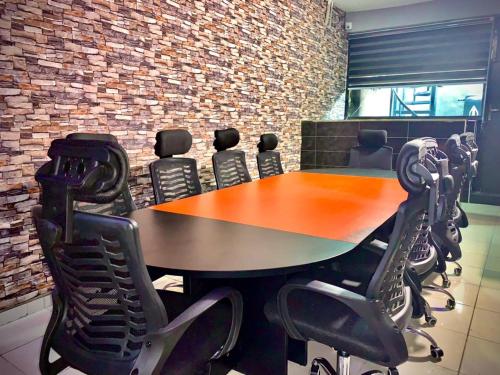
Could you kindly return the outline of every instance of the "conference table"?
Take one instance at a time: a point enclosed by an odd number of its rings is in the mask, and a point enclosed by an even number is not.
[[[341,168],[303,171],[284,174],[134,211],[128,216],[138,223],[144,260],[153,275],[181,275],[184,279],[184,292],[200,297],[217,286],[233,286],[243,294],[244,314],[241,332],[235,349],[213,373],[226,373],[230,367],[245,374],[286,374],[288,359],[303,365],[307,364],[307,351],[305,343],[289,339],[283,327],[268,322],[264,314],[264,306],[287,280],[298,273],[331,262],[334,258],[351,251],[363,251],[357,246],[395,214],[400,203],[406,199],[407,194],[401,187],[393,171],[385,171]]]

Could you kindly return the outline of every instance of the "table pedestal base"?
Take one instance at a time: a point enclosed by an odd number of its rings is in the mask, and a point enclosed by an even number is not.
[[[196,279],[190,278],[185,286],[186,292],[200,297],[205,293],[219,286],[227,286],[234,287],[242,293],[243,299],[243,321],[237,344],[229,356],[213,366],[212,373],[217,375],[225,374],[232,368],[246,375],[287,375],[288,359],[303,365],[307,365],[307,343],[290,339],[284,329],[280,326],[270,323],[265,316],[264,307],[268,300],[275,297],[277,292],[286,283],[286,276],[273,276],[273,277],[230,279]]]

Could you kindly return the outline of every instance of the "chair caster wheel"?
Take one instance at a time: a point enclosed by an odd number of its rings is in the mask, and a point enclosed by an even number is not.
[[[442,282],[442,287],[445,288],[449,288],[451,286],[451,282],[448,280]]]
[[[395,368],[389,368],[387,374],[388,375],[399,375],[399,371]]]
[[[429,326],[434,327],[436,325],[437,321],[437,319],[433,316],[426,316],[425,319],[426,322]]]
[[[446,307],[448,310],[452,310],[454,309],[456,305],[456,301],[452,299],[448,299],[447,302]]]
[[[431,354],[432,358],[438,360],[440,360],[444,355],[444,353],[442,349],[433,345],[430,346]]]
[[[454,275],[457,276],[461,276],[462,272],[462,269],[460,268],[455,268],[454,271]]]

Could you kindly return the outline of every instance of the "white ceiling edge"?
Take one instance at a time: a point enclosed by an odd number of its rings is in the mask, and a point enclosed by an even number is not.
[[[411,5],[433,1],[434,0],[353,0],[328,0],[335,4],[339,8],[347,12],[351,12],[366,11],[382,9]]]

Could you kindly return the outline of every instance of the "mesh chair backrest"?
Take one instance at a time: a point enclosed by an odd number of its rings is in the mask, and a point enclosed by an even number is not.
[[[278,144],[278,137],[274,134],[269,133],[260,135],[260,141],[257,145],[259,152],[257,155],[257,162],[260,179],[273,176],[283,174],[283,168],[282,170],[281,160],[279,152],[274,151]]]
[[[427,212],[424,212],[424,216],[422,220],[422,224],[417,238],[409,254],[408,259],[410,263],[415,262],[419,262],[423,261],[431,256],[432,245],[430,232],[431,228],[428,222],[428,216]]]
[[[259,173],[260,179],[273,176],[283,174],[283,171],[279,152],[271,151],[265,151],[257,154],[257,162]]]
[[[228,149],[236,146],[239,142],[240,138],[238,130],[234,128],[227,128],[229,129],[216,130],[214,133],[215,138],[213,144],[217,151],[212,157],[212,161],[218,190],[220,189],[252,181],[246,165],[245,153],[242,151]]]
[[[62,306],[57,306],[63,311],[54,334],[52,344],[54,349],[71,365],[87,373],[129,373],[142,347],[145,335],[151,331],[167,325],[167,316],[161,301],[153,287],[142,258],[137,227],[133,221],[124,218],[79,212],[74,213],[74,233],[70,244],[61,239],[62,227],[50,220],[42,218],[41,211],[34,213],[37,231],[41,241],[42,248],[52,274]]]
[[[367,293],[367,297],[383,301],[387,312],[392,316],[402,309],[405,303],[404,296],[404,282],[403,277],[407,261],[410,251],[414,246],[420,235],[425,218],[426,201],[424,192],[422,197],[410,198],[405,202],[401,204],[397,213],[396,221],[387,250],[384,255],[370,283]]]
[[[212,157],[213,166],[218,189],[226,188],[232,186],[251,181],[251,178],[247,168],[245,154],[243,151],[229,150],[217,151]]]
[[[201,194],[201,186],[197,171],[196,160],[188,158],[167,158],[154,161],[149,165],[155,198],[157,204],[191,196]]]
[[[136,206],[131,195],[128,185],[127,185],[123,192],[120,193],[116,199],[109,203],[99,203],[101,204],[83,202],[75,201],[74,209],[79,211],[95,213],[105,215],[124,216],[136,209]]]
[[[369,285],[366,297],[383,301],[388,314],[394,315],[402,309],[405,303],[403,275],[410,252],[419,238],[424,224],[429,218],[428,214],[430,205],[437,205],[437,200],[432,198],[439,183],[439,175],[428,170],[428,160],[433,158],[431,149],[438,146],[434,139],[417,139],[404,144],[397,161],[397,170],[399,180],[403,188],[409,192],[409,198],[400,205],[397,213],[395,225],[389,241],[388,247]]]
[[[354,168],[379,169],[388,170],[392,170],[392,165],[393,151],[391,147],[386,146],[376,149],[367,149],[361,146],[351,148],[350,153],[349,162],[348,166]]]
[[[197,171],[196,160],[189,158],[173,158],[174,155],[181,155],[186,153],[190,150],[192,143],[192,136],[187,130],[181,129],[169,129],[160,131],[156,135],[155,154],[159,156],[160,160],[154,161],[149,167],[154,190],[155,200],[157,204],[195,195],[200,194],[202,190]]]

